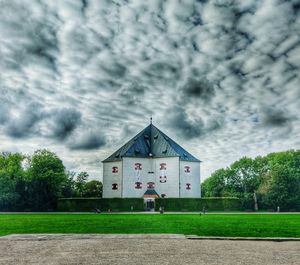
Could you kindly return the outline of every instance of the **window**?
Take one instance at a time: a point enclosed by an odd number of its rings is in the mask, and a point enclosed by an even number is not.
[[[135,163],[135,170],[142,170],[142,164],[140,163]]]
[[[166,183],[167,179],[166,174],[166,163],[161,163],[160,166],[160,183]]]
[[[135,189],[142,189],[142,182],[135,182]]]
[[[191,190],[191,184],[190,183],[186,183],[186,190]]]
[[[166,183],[167,181],[167,177],[165,176],[160,176],[160,183]]]
[[[118,184],[117,183],[113,183],[112,186],[112,190],[118,190]]]
[[[161,163],[160,166],[160,170],[166,170],[166,163]]]
[[[161,197],[164,198],[166,197],[166,194],[161,194]]]
[[[154,189],[154,187],[155,183],[153,182],[148,182],[147,184],[147,188],[150,189]]]
[[[118,167],[114,166],[113,168],[112,166],[112,173],[118,173]]]
[[[190,166],[185,166],[184,169],[185,174],[186,173],[190,173]]]

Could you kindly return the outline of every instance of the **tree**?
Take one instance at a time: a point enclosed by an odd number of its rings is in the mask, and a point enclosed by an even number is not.
[[[296,210],[300,210],[300,150],[290,150],[285,152],[272,153],[264,157],[259,156],[254,159],[245,157],[235,162],[229,167],[225,169],[220,169],[216,171],[207,179],[202,184],[203,196],[235,196],[240,198],[245,208],[252,208],[256,209],[258,207],[266,209],[276,209],[278,205],[282,209],[288,210],[292,209]]]
[[[276,209],[278,205],[282,210],[300,210],[300,150],[297,151],[291,150],[290,151],[270,154],[267,157],[269,161],[270,168],[269,173],[269,177],[263,184],[260,190],[261,191],[262,199],[266,207]]]
[[[84,190],[83,197],[102,197],[102,183],[100,181],[94,180],[92,180],[88,182],[84,185]]]
[[[76,173],[74,172],[68,171],[66,174],[67,179],[66,180],[63,184],[62,188],[62,192],[61,196],[65,198],[75,197],[79,197],[78,196],[76,188],[76,181],[74,180]]]
[[[17,191],[17,187],[24,174],[24,171],[22,167],[22,163],[24,156],[18,153],[14,154],[10,153],[2,153],[0,156],[0,210],[16,210],[18,207],[18,203],[20,199],[20,196]]]
[[[84,195],[84,191],[85,185],[87,182],[89,176],[87,172],[80,172],[77,176],[76,181],[76,185],[75,183],[77,194],[79,197],[83,197]]]
[[[260,157],[256,157],[255,159],[244,157],[239,160],[235,162],[230,166],[231,174],[229,174],[230,178],[228,180],[229,185],[232,184],[232,179],[235,186],[231,188],[236,192],[238,197],[241,198],[243,204],[245,208],[253,209],[257,207],[257,200],[256,193],[260,184],[261,184],[264,173],[265,174],[268,167],[266,166],[267,160]]]
[[[62,162],[56,154],[47,150],[37,150],[32,157],[28,171],[28,180],[30,181],[30,185],[28,185],[28,189],[29,205],[32,210],[51,210],[55,209],[56,204],[57,200],[61,195],[63,186],[68,180],[66,175],[64,166]]]
[[[212,174],[210,178],[206,179],[202,184],[201,190],[202,192],[202,196],[205,197],[222,197],[224,192],[225,180],[226,173],[227,173],[225,169],[219,169]]]
[[[3,172],[0,172],[0,210],[14,210],[17,203],[19,197],[17,193],[16,192],[16,181],[13,179],[7,174]]]

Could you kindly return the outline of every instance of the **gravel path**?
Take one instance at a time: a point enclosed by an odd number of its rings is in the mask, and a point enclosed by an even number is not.
[[[174,265],[179,264],[220,264],[224,265],[229,264],[261,264],[265,265],[270,264],[274,265],[279,264],[295,264],[300,265],[300,242],[283,242],[249,241],[207,240],[190,240],[180,235],[18,235],[14,236],[0,237],[0,265],[19,264],[19,265],[28,264],[123,264],[149,264],[153,265],[158,264],[170,264]]]

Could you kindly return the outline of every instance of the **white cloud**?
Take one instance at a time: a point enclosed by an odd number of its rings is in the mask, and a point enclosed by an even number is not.
[[[73,170],[87,170],[101,177],[101,167],[97,164],[147,124],[152,113],[156,125],[201,159],[204,178],[217,168],[225,166],[244,155],[264,154],[273,151],[299,147],[299,125],[300,94],[299,83],[300,21],[297,1],[248,0],[174,1],[113,1],[105,0],[65,1],[0,0],[0,58],[0,135],[1,139],[0,150],[18,150],[31,153],[36,148],[48,147],[62,156],[68,167]],[[87,151],[77,149],[99,149]],[[19,113],[15,118],[11,113]]]

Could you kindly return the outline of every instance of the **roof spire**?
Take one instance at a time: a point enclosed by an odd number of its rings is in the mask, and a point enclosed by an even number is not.
[[[150,124],[152,124],[152,114],[150,117]]]

